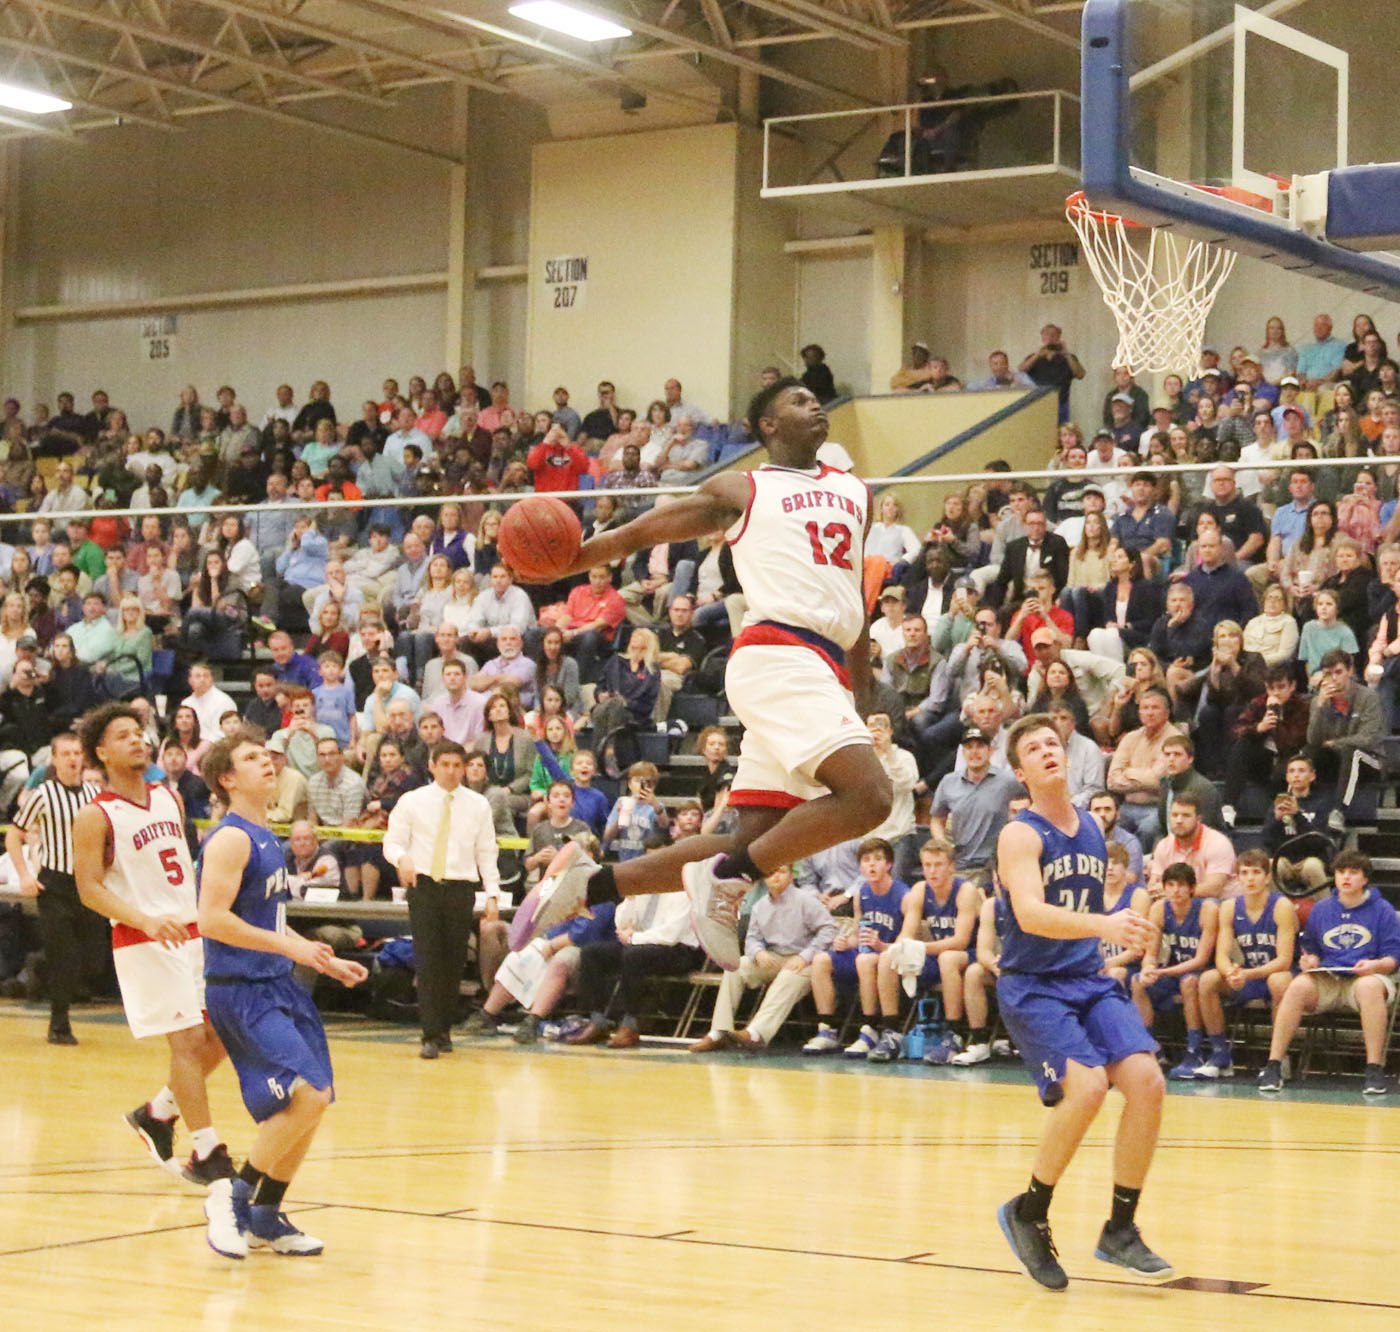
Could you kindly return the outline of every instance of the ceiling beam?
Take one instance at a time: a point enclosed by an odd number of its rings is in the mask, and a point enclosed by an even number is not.
[[[1063,32],[1042,19],[1034,17],[1010,6],[1001,0],[963,0],[968,4],[992,16],[1024,29],[1050,41],[1078,52],[1080,44],[1078,35]]]
[[[339,126],[263,104],[245,101],[195,85],[186,84],[149,71],[88,58],[35,42],[0,34],[0,47],[23,50],[58,62],[92,70],[103,75],[123,78],[216,104],[226,109],[241,111],[281,123],[314,130],[423,157],[439,163],[455,164],[456,160],[448,153],[393,139],[368,131]],[[111,112],[119,117],[126,113],[114,107]],[[179,116],[180,108],[171,108],[171,116]]]
[[[895,21],[896,30],[906,31],[949,26],[956,26],[999,21],[1003,16],[979,10],[945,14],[941,13],[930,17]],[[1057,2],[1033,7],[1029,11],[1033,16],[1042,17],[1060,13],[1076,13],[1082,11],[1085,0],[1057,0]]]
[[[267,77],[285,80],[325,91],[364,104],[379,107],[386,105],[386,99],[375,94],[341,86],[302,71],[290,64],[281,64],[184,36],[172,29],[159,29],[146,24],[119,17],[102,9],[89,9],[55,0],[42,0],[42,7],[46,13],[200,56],[208,60],[233,65]],[[37,0],[24,0],[25,8],[35,9]]]
[[[486,79],[377,39],[366,38],[357,34],[282,12],[245,0],[196,0],[207,7],[224,10],[263,22],[275,28],[329,42],[372,57],[401,63],[425,73],[449,77],[455,81],[482,90],[500,94],[510,91],[500,83]]]
[[[898,32],[881,28],[824,6],[811,0],[746,0],[747,4],[819,31],[836,33],[857,45],[870,49],[881,47],[904,48],[908,39]]]

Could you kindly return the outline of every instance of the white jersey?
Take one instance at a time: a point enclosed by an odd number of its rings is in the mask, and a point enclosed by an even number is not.
[[[147,784],[147,805],[139,805],[112,791],[103,789],[94,802],[108,820],[108,866],[104,879],[105,886],[145,915],[172,916],[189,923],[198,919],[194,869],[186,841],[180,803],[166,786]]]
[[[835,643],[843,652],[855,644],[867,620],[863,594],[863,549],[870,494],[864,482],[849,473],[820,463],[810,472],[765,464],[749,473],[750,498],[743,516],[725,533],[748,607],[743,626],[767,622],[809,631]]]

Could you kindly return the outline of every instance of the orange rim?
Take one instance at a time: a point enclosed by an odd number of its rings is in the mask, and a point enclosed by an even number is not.
[[[1117,214],[1091,208],[1084,192],[1080,190],[1072,193],[1066,198],[1065,206],[1067,215],[1071,217],[1078,216],[1091,219],[1106,225],[1120,225],[1130,228],[1142,228],[1143,224]]]

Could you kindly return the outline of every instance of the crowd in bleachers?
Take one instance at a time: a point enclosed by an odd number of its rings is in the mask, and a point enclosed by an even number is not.
[[[1344,877],[1347,840],[1382,795],[1400,683],[1400,387],[1382,341],[1360,316],[1346,346],[1319,315],[1312,342],[1295,350],[1275,320],[1258,351],[1206,352],[1197,379],[1167,378],[1157,403],[1123,369],[1090,429],[1069,420],[1077,362],[1053,327],[1016,371],[996,352],[985,387],[1026,381],[1059,390],[1065,410],[1044,485],[1004,481],[1007,464],[944,499],[941,519],[924,533],[905,526],[897,493],[878,495],[866,552],[878,692],[868,724],[896,794],[889,818],[868,838],[771,875],[749,904],[745,966],[722,982],[708,1034],[693,1048],[766,1048],[809,991],[819,1024],[805,1047],[883,1062],[921,1044],[928,1062],[967,1066],[992,1059],[998,908],[989,893],[996,835],[1023,796],[1006,763],[1006,729],[1024,712],[1047,711],[1066,742],[1073,796],[1108,836],[1112,901],[1154,911],[1162,955],[1106,959],[1142,1004],[1186,1018],[1177,1076],[1209,1079],[1233,1068],[1215,1010],[1236,994],[1298,1010],[1350,1005],[1362,1014],[1370,1059],[1376,990],[1389,1021],[1394,950],[1333,995],[1307,975],[1279,982],[1331,944],[1305,934],[1307,910]],[[559,387],[548,410],[516,410],[503,383],[483,388],[467,366],[459,379],[390,381],[347,422],[320,381],[300,407],[286,385],[266,412],[246,412],[229,386],[208,406],[186,388],[169,426],[137,434],[101,391],[83,415],[61,394],[57,415],[7,402],[0,444],[7,523],[0,551],[0,803],[9,811],[42,775],[48,741],[101,698],[132,697],[149,719],[154,778],[177,787],[193,820],[218,812],[198,774],[210,738],[244,720],[267,733],[281,773],[273,819],[291,825],[286,858],[296,888],[384,898],[398,881],[374,837],[403,793],[427,782],[427,751],[443,736],[469,748],[466,784],[489,800],[498,834],[528,839],[502,856],[508,884],[523,890],[568,838],[624,859],[673,838],[728,828],[727,763],[738,729],[723,724],[723,659],[745,606],[723,539],[658,548],[547,589],[518,587],[495,546],[503,507],[527,491],[596,491],[580,508],[587,535],[620,523],[650,500],[616,492],[682,483],[747,440],[746,427],[719,425],[671,379],[642,413],[620,408],[608,382],[582,417]],[[469,1029],[489,1032],[518,1006],[517,1038],[637,1044],[649,977],[690,974],[704,959],[673,895],[629,900],[514,953],[492,905],[483,908],[477,952],[485,998]],[[1303,923],[1263,961],[1236,960],[1242,925],[1297,901]],[[939,995],[942,1014],[903,1033],[901,993]],[[942,388],[921,372],[936,359],[919,343],[903,389]],[[765,1000],[744,1031],[733,1029],[744,989],[765,986]],[[1295,460],[1371,457],[1367,465],[1293,469]],[[125,507],[174,508],[169,516],[104,516]],[[574,1018],[552,1030],[572,986]]]

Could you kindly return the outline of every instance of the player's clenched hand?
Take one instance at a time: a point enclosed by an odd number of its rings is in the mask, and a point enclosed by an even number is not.
[[[367,979],[369,973],[363,965],[348,959],[343,959],[332,956],[330,963],[323,969],[325,974],[347,987],[352,987]]]
[[[328,944],[290,935],[287,940],[287,954],[294,963],[312,968],[318,972],[329,973],[330,964],[336,961],[333,949]]]
[[[1146,948],[1151,941],[1152,929],[1150,922],[1140,914],[1130,909],[1105,916],[1102,937],[1108,942],[1126,950],[1140,951]]]
[[[183,945],[189,938],[187,923],[174,916],[151,916],[144,919],[140,928],[151,940],[173,947]]]

